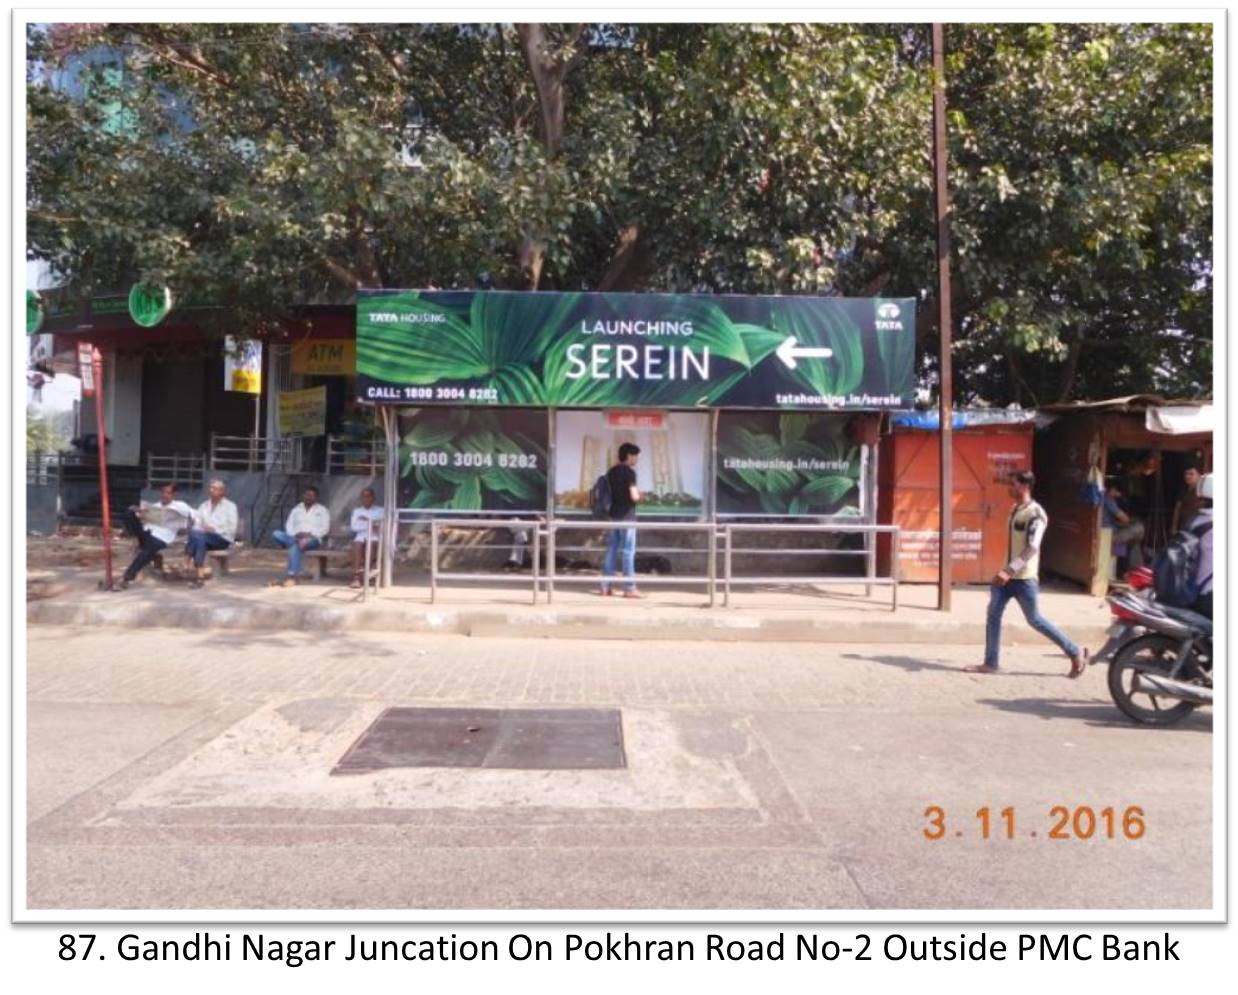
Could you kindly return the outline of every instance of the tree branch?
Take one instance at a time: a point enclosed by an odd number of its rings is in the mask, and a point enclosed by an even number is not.
[[[139,29],[135,31],[135,37],[130,39],[131,43],[149,52],[157,58],[195,74],[206,78],[227,89],[232,89],[234,85],[231,77],[208,62],[198,49],[190,49],[163,41],[151,36]]]
[[[349,266],[329,257],[322,257],[321,263],[336,280],[344,284],[350,289],[354,290],[362,287],[362,281],[356,272]]]

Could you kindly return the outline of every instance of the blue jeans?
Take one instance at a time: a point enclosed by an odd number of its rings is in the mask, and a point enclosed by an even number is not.
[[[1018,603],[1029,625],[1054,643],[1071,659],[1080,653],[1080,648],[1040,613],[1038,598],[1039,585],[1037,579],[1022,580],[1012,579],[1001,585],[992,584],[986,622],[986,644],[984,660],[984,666],[997,668],[999,659],[1002,616],[1009,601],[1014,598]]]
[[[609,531],[606,553],[603,564],[603,577],[608,578],[614,575],[617,557],[622,549],[624,575],[626,579],[625,590],[630,592],[636,590],[635,576],[636,528],[614,528]],[[610,583],[604,578],[601,584],[602,591],[610,591]]]
[[[301,573],[302,550],[295,537],[282,530],[272,532],[272,539],[281,546],[288,549],[287,568],[286,572],[289,577],[296,577]],[[318,549],[322,543],[316,538],[310,538],[306,543],[304,551],[308,551]]]
[[[193,560],[195,566],[200,567],[204,566],[207,552],[211,550],[218,550],[227,549],[232,543],[217,533],[209,533],[196,529],[190,530],[185,547],[185,555]]]

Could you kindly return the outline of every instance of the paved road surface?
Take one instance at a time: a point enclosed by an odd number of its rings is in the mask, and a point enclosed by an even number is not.
[[[975,652],[965,647],[890,647],[480,639],[452,636],[33,628],[28,633],[28,902],[33,908],[593,908],[882,909],[1199,908],[1211,905],[1211,715],[1202,711],[1173,731],[1128,726],[1109,702],[1099,668],[1071,683],[1052,648],[1007,650],[1008,673],[998,678],[961,674]],[[621,708],[628,765],[625,770],[551,771],[412,769],[332,778],[330,767],[384,707],[395,705],[592,706]],[[1102,821],[1090,840],[1049,838],[1053,806],[1090,806]],[[1146,831],[1140,840],[1123,839],[1121,814],[1132,805],[1143,807]],[[942,839],[925,840],[930,804],[946,813]],[[991,839],[981,838],[980,806],[991,808]],[[1117,812],[1112,840],[1100,811],[1111,805]],[[1015,839],[998,812],[1014,808]]]

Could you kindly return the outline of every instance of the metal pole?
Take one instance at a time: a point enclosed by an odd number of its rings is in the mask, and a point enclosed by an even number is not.
[[[556,569],[556,526],[553,519],[547,522],[547,537],[548,541],[547,554],[546,589],[548,606],[553,602],[554,586],[554,581]]]
[[[255,463],[257,456],[257,451],[261,434],[260,417],[260,394],[254,394],[254,428],[253,435],[249,449],[249,472],[253,472]]]
[[[900,574],[901,530],[896,527],[892,536],[892,556],[891,573],[893,594],[892,599],[892,611],[897,612],[899,591]]]
[[[384,430],[384,437],[386,441],[384,491],[385,507],[381,558],[381,587],[392,586],[394,561],[398,540],[398,530],[397,509],[399,493],[399,472],[398,419],[396,413],[383,406],[379,411]]]
[[[933,152],[935,175],[934,179],[938,252],[938,302],[940,371],[939,426],[940,452],[939,578],[939,611],[951,610],[952,576],[952,393],[950,261],[950,212],[947,186],[946,103],[943,30],[942,23],[933,23],[931,28],[934,85],[933,98]]]
[[[732,566],[732,546],[733,532],[729,524],[725,527],[724,536],[724,594],[723,607],[729,607],[731,590]]]
[[[708,534],[708,555],[709,559],[708,570],[708,585],[709,607],[714,607],[716,598],[717,548],[717,529],[715,524],[711,523]]]
[[[111,520],[106,448],[106,427],[104,415],[103,380],[103,361],[101,352],[96,347],[92,352],[92,362],[95,385],[95,410],[98,444],[99,472],[101,494],[102,528],[105,568],[105,584],[110,589],[113,584]]]
[[[437,593],[438,551],[438,519],[432,518],[430,523],[431,527],[431,542],[430,557],[431,561],[430,580],[430,600],[432,604],[435,602]]]
[[[541,528],[539,522],[533,521],[533,561],[532,565],[533,591],[532,603],[536,606],[540,581],[540,572]]]

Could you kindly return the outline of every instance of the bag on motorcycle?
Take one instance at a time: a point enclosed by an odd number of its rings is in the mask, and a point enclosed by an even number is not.
[[[1211,530],[1213,523],[1207,522],[1193,529],[1185,529],[1174,535],[1164,550],[1159,553],[1153,563],[1154,587],[1157,600],[1174,607],[1190,607],[1198,597],[1197,575],[1201,552],[1201,538]]]

